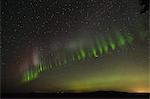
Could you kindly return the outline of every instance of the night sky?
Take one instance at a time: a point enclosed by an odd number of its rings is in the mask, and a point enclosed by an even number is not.
[[[149,39],[148,34],[148,11],[145,5],[140,5],[143,3],[139,0],[4,0],[2,3],[2,64],[2,69],[2,91],[7,92],[55,92],[59,91],[68,92],[80,92],[103,91],[107,91],[111,90],[115,91],[138,92],[150,92],[149,81],[149,68],[148,64],[149,62],[148,43]]]

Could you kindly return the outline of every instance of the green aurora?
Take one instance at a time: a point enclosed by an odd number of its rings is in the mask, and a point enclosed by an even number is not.
[[[42,64],[38,64],[38,66],[32,70],[26,71],[28,72],[24,74],[22,82],[27,82],[37,78],[41,73],[54,68],[57,66],[66,65],[68,62],[81,61],[85,60],[87,58],[92,58],[92,57],[96,58],[103,54],[108,54],[109,51],[114,51],[116,49],[121,48],[119,47],[124,48],[124,46],[128,44],[132,44],[134,40],[134,37],[129,33],[128,32],[125,36],[120,33],[116,33],[116,39],[117,40],[113,41],[110,35],[107,39],[101,38],[102,39],[97,39],[95,43],[96,46],[93,47],[89,50],[84,50],[84,48],[82,48],[77,52],[76,53],[78,54],[73,55],[72,60],[55,60],[55,64],[47,64],[49,65]],[[148,35],[142,34],[146,36]],[[90,54],[90,55],[87,54],[91,53]],[[70,59],[71,59],[71,58],[67,58]]]

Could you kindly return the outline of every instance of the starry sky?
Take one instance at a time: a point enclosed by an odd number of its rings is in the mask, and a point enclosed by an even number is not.
[[[1,67],[2,75],[2,90],[5,92],[55,92],[59,91],[70,92],[81,92],[105,90],[136,92],[150,92],[148,83],[150,78],[149,76],[148,57],[148,43],[149,39],[148,32],[148,5],[144,5],[142,1],[138,0],[6,0],[2,2],[2,69]],[[30,72],[32,77],[27,77],[23,82],[22,79],[27,72]],[[35,72],[33,76],[32,72]]]

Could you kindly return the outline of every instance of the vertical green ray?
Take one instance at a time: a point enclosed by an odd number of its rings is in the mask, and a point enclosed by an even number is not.
[[[36,71],[37,70],[33,71],[33,75],[32,79],[33,79],[37,78],[38,74]]]
[[[31,71],[30,70],[29,77],[30,75],[30,80],[32,80],[33,76],[33,72]]]
[[[45,64],[43,64],[42,69],[43,67],[43,73],[45,70]]]
[[[42,65],[40,62],[39,67],[40,72],[44,71],[43,70]]]
[[[115,50],[116,46],[111,37],[109,35],[109,44],[112,50]]]
[[[30,74],[29,73],[31,72],[27,71],[24,75],[24,77],[23,81],[29,81],[30,79]]]
[[[97,59],[98,56],[96,48],[92,48],[92,52],[95,58],[96,57]]]
[[[45,65],[44,68],[45,72],[47,69],[47,65]]]
[[[31,79],[33,80],[35,77],[35,72],[33,71],[31,71],[31,75],[32,75]]]
[[[130,33],[126,33],[125,36],[127,39],[127,41],[130,45],[132,43],[134,39],[132,35]]]
[[[49,66],[50,70],[52,68],[52,64],[50,64]]]
[[[86,55],[84,49],[82,49],[84,48],[80,49],[80,52],[82,59],[85,59]]]
[[[34,76],[36,79],[38,76],[38,72],[36,70]]]
[[[40,73],[40,64],[38,64],[37,69],[38,73]]]
[[[29,73],[28,71],[26,75],[25,73],[24,79],[25,77],[25,81],[29,81],[30,79]]]
[[[46,64],[45,66],[45,70],[47,70],[48,69]]]
[[[41,65],[42,73],[44,70],[44,64]]]
[[[26,75],[25,73],[23,81],[29,81],[34,79],[37,78],[38,74],[38,72],[36,70],[34,71],[35,70],[26,72]]]
[[[98,49],[101,55],[102,53],[103,55],[103,50],[99,40],[97,38],[96,44],[97,42]]]
[[[90,58],[93,57],[93,54],[91,49],[90,48],[87,52],[87,56]]]
[[[102,42],[103,49],[105,52],[106,54],[108,51],[108,46],[104,38],[100,41]]]
[[[80,54],[77,54],[78,61],[79,60],[81,60],[81,58]]]
[[[27,78],[27,82],[28,81],[32,79],[31,76],[32,78],[31,74],[32,76],[31,71],[28,71],[25,76]]]
[[[120,34],[117,32],[116,35],[119,45],[122,47],[124,46],[126,42],[125,43],[125,38]]]

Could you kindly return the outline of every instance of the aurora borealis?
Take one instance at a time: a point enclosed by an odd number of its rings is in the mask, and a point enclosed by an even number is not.
[[[14,0],[6,1],[8,0],[2,2],[2,26],[3,30],[2,37],[2,91],[7,92],[47,92],[51,93],[56,92],[76,92],[74,93],[101,91],[111,91],[134,92],[150,92],[149,78],[149,40],[148,17],[148,9],[143,13],[139,0],[73,0],[31,0],[27,1],[21,0],[20,1]]]
[[[78,53],[75,55],[70,55],[70,58],[63,60],[60,59],[64,59],[58,56],[58,60],[56,59],[54,59],[54,64],[52,64],[53,61],[48,57],[50,56],[49,54],[47,58],[48,63],[44,60],[41,59],[40,61],[44,62],[43,63],[35,64],[37,68],[34,70],[27,71],[24,76],[23,81],[29,81],[37,77],[39,73],[43,72],[50,69],[54,68],[58,65],[59,66],[66,65],[68,62],[81,61],[85,60],[87,58],[92,58],[90,57],[98,58],[98,57],[103,55],[103,51],[105,55],[106,54],[107,54],[109,49],[114,50],[116,49],[116,46],[121,47],[121,48],[125,47],[125,43],[127,45],[126,43],[131,44],[134,39],[131,35],[132,34],[128,33],[127,34],[126,38],[120,34],[118,33],[116,33],[116,43],[118,44],[115,44],[111,37],[109,35],[109,39],[107,41],[101,38],[98,40],[97,38],[96,43],[97,43],[95,47],[91,47],[91,48],[85,51],[84,48],[82,48],[77,52],[72,52],[74,53]],[[33,58],[35,59],[37,57]],[[64,57],[66,56],[61,56]],[[35,56],[37,55],[33,55]],[[37,58],[36,60],[38,60]],[[45,63],[47,64],[44,64]]]

